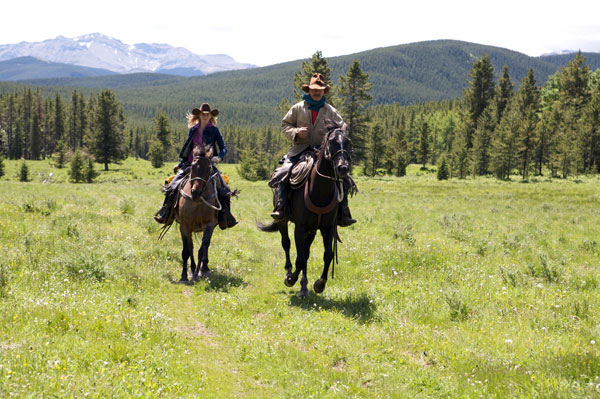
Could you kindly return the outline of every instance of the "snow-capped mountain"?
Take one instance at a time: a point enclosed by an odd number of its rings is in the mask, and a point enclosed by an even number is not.
[[[66,64],[105,69],[120,73],[141,72],[153,72],[170,73],[189,76],[200,75],[229,70],[252,68],[253,65],[236,62],[233,58],[224,54],[212,55],[197,55],[182,47],[173,47],[167,44],[153,44],[141,43],[130,45],[99,33],[95,33],[72,38],[67,38],[62,36],[36,43],[24,42],[13,44],[0,45],[0,61],[26,56],[31,56],[42,60]]]

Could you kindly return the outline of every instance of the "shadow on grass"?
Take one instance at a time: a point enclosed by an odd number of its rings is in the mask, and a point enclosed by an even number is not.
[[[222,273],[213,269],[210,272],[208,279],[202,279],[195,284],[200,284],[205,283],[204,289],[208,292],[212,291],[216,291],[229,292],[229,289],[246,285],[245,281],[241,278],[237,276],[228,274]]]
[[[357,296],[353,295],[348,295],[342,299],[330,299],[310,291],[308,297],[303,299],[298,296],[296,292],[290,298],[290,305],[298,307],[308,311],[335,311],[339,312],[345,316],[356,320],[361,323],[370,323],[373,319],[376,308],[375,303],[364,293]]]
[[[169,281],[173,284],[182,284],[192,286],[199,286],[200,289],[204,288],[205,291],[209,292],[214,291],[229,292],[229,289],[246,285],[245,281],[241,278],[237,276],[225,274],[211,269],[209,279],[202,278],[198,281],[194,281],[190,280],[183,283],[168,276]],[[191,272],[189,276],[191,279]]]

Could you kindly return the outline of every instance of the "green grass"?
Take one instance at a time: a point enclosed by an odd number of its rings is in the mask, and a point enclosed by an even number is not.
[[[163,200],[159,189],[171,165],[156,171],[145,161],[131,159],[100,174],[96,184],[69,184],[66,169],[58,170],[45,161],[29,162],[31,181],[22,184],[16,175],[21,162],[6,160],[6,175],[0,179],[0,397],[50,397],[347,398],[600,397],[599,261],[600,257],[600,180],[596,177],[523,183],[482,178],[439,182],[432,173],[419,176],[417,166],[404,178],[357,179],[360,192],[350,202],[358,224],[340,231],[339,263],[323,294],[298,299],[298,287],[283,286],[284,262],[279,235],[258,232],[254,221],[269,219],[271,193],[265,182],[242,181],[231,164],[221,167],[241,194],[232,206],[241,223],[233,229],[215,232],[209,254],[212,277],[191,286],[179,285],[181,242],[176,225],[159,243],[159,226],[151,218]],[[309,263],[310,284],[321,274],[322,243],[316,238]]]

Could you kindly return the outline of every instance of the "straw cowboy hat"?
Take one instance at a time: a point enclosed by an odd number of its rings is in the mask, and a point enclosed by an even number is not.
[[[211,109],[210,105],[208,103],[204,103],[198,108],[194,108],[192,111],[192,115],[197,116],[201,113],[209,113],[213,116],[216,117],[219,113],[218,109]]]
[[[325,90],[325,93],[329,92],[330,86],[325,84],[325,80],[322,74],[318,73],[314,73],[311,78],[309,84],[305,84],[301,86],[301,88],[304,92],[308,93],[310,88],[311,89],[321,89]]]

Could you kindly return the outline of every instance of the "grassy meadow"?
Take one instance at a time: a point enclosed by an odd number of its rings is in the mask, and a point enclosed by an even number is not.
[[[233,229],[215,232],[209,254],[212,277],[189,286],[179,284],[181,241],[176,224],[162,241],[156,241],[161,227],[151,218],[164,199],[159,189],[172,164],[156,170],[146,161],[130,159],[101,173],[94,184],[68,184],[67,169],[54,169],[48,161],[29,162],[31,181],[22,184],[17,177],[20,161],[5,161],[5,176],[0,178],[0,398],[127,398],[131,397],[202,398],[563,398],[600,397],[600,180],[597,176],[574,179],[501,182],[491,178],[437,181],[434,174],[422,174],[416,166],[407,177],[356,178],[360,191],[350,202],[357,225],[340,230],[339,261],[323,295],[315,295],[311,289],[322,268],[322,245],[318,235],[309,259],[309,297],[303,300],[296,296],[300,286],[284,287],[284,261],[279,235],[260,232],[254,222],[269,220],[271,192],[265,182],[243,182],[232,165],[223,165],[232,187],[242,191],[231,207],[241,223]]]

